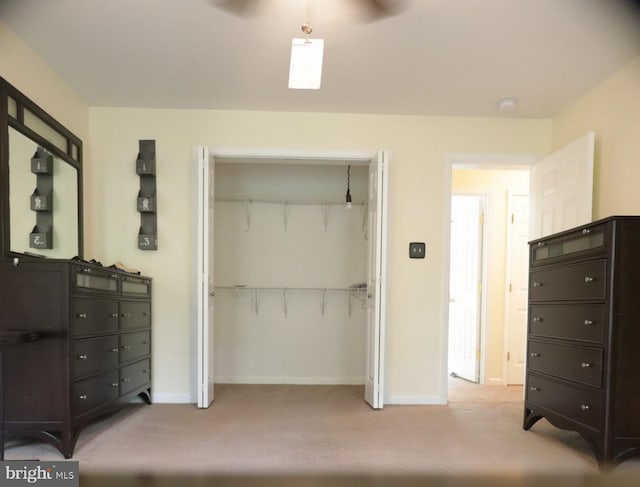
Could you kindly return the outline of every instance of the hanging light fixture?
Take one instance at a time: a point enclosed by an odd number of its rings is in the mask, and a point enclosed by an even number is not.
[[[307,2],[307,20],[302,24],[301,29],[306,38],[293,38],[292,43],[290,66],[289,79],[288,87],[294,89],[319,89],[321,82],[324,40],[322,39],[311,39],[309,36],[313,30],[309,20],[309,2]]]
[[[352,198],[350,192],[350,165],[348,165],[347,170],[347,181],[346,202],[346,207],[349,211],[352,207]]]

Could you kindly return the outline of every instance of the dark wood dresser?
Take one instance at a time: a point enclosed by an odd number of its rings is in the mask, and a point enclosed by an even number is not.
[[[543,417],[556,427],[577,431],[588,442],[601,465],[614,464],[640,454],[640,217],[612,217],[530,242],[530,260],[527,363],[524,418],[523,428],[527,430]]]
[[[7,436],[33,436],[46,440],[58,448],[67,459],[71,457],[81,428],[89,421],[138,395],[151,403],[151,278],[144,277],[77,261],[61,260],[24,260],[18,262],[2,261],[0,265],[0,326],[3,331],[24,331],[38,333],[45,337],[35,342],[16,345],[4,351],[4,417]]]

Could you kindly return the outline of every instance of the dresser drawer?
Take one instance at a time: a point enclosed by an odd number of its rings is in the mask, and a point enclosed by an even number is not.
[[[77,416],[94,408],[118,398],[119,394],[118,373],[118,369],[103,373],[97,376],[75,382],[73,386],[72,405],[73,416]]]
[[[117,331],[118,327],[118,301],[112,300],[75,298],[72,304],[72,316],[73,332],[76,336],[80,335],[91,334],[113,331]]]
[[[74,373],[75,378],[102,370],[118,365],[119,361],[118,344],[118,336],[103,337],[73,341]]]
[[[549,300],[592,299],[604,300],[606,287],[606,260],[602,259],[578,264],[568,265],[530,271],[529,297],[530,301]]]
[[[123,366],[120,370],[120,394],[124,395],[150,382],[150,359],[146,359],[126,366]]]
[[[146,328],[150,327],[151,321],[151,306],[149,302],[121,301],[119,309],[120,311],[120,329],[124,330],[140,328]]]
[[[551,410],[570,419],[599,430],[602,428],[603,406],[603,392],[585,390],[544,377],[533,374],[527,374],[527,387],[525,395],[525,402]]]
[[[528,369],[548,374],[569,380],[596,387],[602,387],[602,375],[603,353],[602,349],[567,345],[556,343],[549,343],[530,340],[528,344]]]
[[[151,354],[150,331],[140,331],[142,332],[125,333],[120,336],[120,362],[126,362]]]
[[[583,257],[587,254],[605,254],[606,250],[606,224],[599,224],[566,233],[554,238],[548,238],[542,241],[533,242],[531,246],[531,265],[534,266],[553,263],[555,261],[563,260],[566,261],[573,258]]]
[[[530,306],[529,327],[529,333],[536,336],[567,339],[597,343],[603,343],[606,323],[606,308],[604,304],[552,304],[548,305],[534,304]]]

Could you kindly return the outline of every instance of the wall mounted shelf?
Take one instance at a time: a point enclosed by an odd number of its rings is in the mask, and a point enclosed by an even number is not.
[[[136,172],[140,178],[140,188],[137,199],[137,210],[140,214],[141,222],[140,229],[138,235],[138,248],[142,250],[157,250],[157,208],[156,185],[156,177],[155,140],[139,140],[139,151],[136,163]]]
[[[30,197],[30,207],[36,214],[36,224],[29,235],[29,247],[36,249],[53,249],[53,156],[40,146],[31,159],[31,172],[36,175],[36,187]]]
[[[346,207],[345,201],[300,200],[290,199],[264,198],[216,198],[216,202],[230,202],[242,204],[244,213],[246,228],[248,232],[251,228],[251,213],[253,204],[282,205],[283,228],[286,232],[288,228],[289,214],[290,207],[295,206],[316,206],[322,208],[322,219],[325,231],[328,229],[330,212],[331,207]],[[367,211],[364,211],[362,227],[366,234],[367,215]],[[365,201],[353,202],[351,206],[366,206]]]

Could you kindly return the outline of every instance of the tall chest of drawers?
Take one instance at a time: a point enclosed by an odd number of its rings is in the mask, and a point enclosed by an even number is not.
[[[4,417],[7,436],[34,436],[45,440],[57,447],[66,458],[71,458],[80,431],[89,421],[138,395],[151,403],[151,279],[94,265],[74,261],[46,260],[47,261],[2,262],[0,270],[0,326],[6,331],[27,331],[37,334],[38,340],[6,349],[4,356]]]
[[[559,428],[577,431],[590,445],[600,464],[613,464],[640,453],[640,217],[611,217],[530,242],[530,261],[527,360],[523,428],[527,430],[543,417]]]

